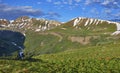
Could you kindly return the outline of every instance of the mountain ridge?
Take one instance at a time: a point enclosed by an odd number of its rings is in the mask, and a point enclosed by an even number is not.
[[[4,19],[0,19],[0,26],[3,28],[9,28],[20,29],[29,30],[27,29],[34,30],[36,32],[41,31],[48,30],[55,27],[60,25],[61,23],[57,21],[53,20],[42,19],[32,18],[31,18],[27,16],[24,16],[20,17],[14,20],[9,21],[9,20]]]
[[[108,25],[111,24],[109,25],[114,24],[116,28],[116,30],[110,35],[116,35],[120,34],[120,30],[119,32],[120,28],[120,23],[106,20],[97,19],[91,18],[82,17],[79,17],[75,18],[67,22],[66,23],[66,24],[71,25],[71,26],[76,28],[80,28],[86,26],[84,27],[88,27],[88,30],[91,25],[98,26],[102,24],[110,26]]]
[[[53,20],[49,20],[42,18],[41,19],[35,18],[31,18],[27,16],[22,16],[14,20],[9,21],[9,20],[4,19],[0,19],[0,27],[3,28],[8,28],[13,29],[13,28],[17,30],[17,29],[21,29],[19,30],[23,29],[24,31],[28,30],[32,30],[36,32],[45,31],[45,30],[49,30],[58,26],[66,24],[71,25],[73,27],[77,28],[81,28],[81,26],[84,27],[82,26],[88,27],[86,26],[90,26],[92,25],[97,26],[101,24],[114,24],[116,28],[115,31],[110,35],[116,35],[120,34],[120,23],[106,20],[97,19],[93,18],[81,17],[77,17],[70,20],[68,22],[64,22],[64,23]]]
[[[60,25],[56,25],[57,21],[54,25],[52,21],[50,25],[49,19],[48,21],[44,19],[34,19],[26,17],[24,18],[19,18],[14,21],[9,22],[13,24],[8,25],[4,24],[2,27],[0,23],[0,31],[4,30],[8,30],[24,32],[25,30],[25,35],[23,35],[25,38],[24,49],[23,51],[25,56],[23,60],[16,60],[17,55],[18,55],[17,51],[13,50],[14,49],[15,49],[14,45],[16,45],[15,41],[12,41],[12,39],[11,38],[16,39],[19,43],[21,40],[21,36],[19,40],[18,35],[14,36],[15,37],[10,37],[6,35],[7,33],[3,34],[2,32],[1,34],[4,38],[4,36],[9,37],[7,40],[11,40],[7,42],[9,43],[3,43],[3,40],[0,40],[0,49],[4,51],[7,55],[10,51],[7,50],[9,50],[14,51],[10,53],[11,55],[10,57],[4,56],[4,52],[0,58],[0,72],[9,73],[9,72],[16,73],[20,72],[23,73],[48,73],[46,72],[53,73],[58,73],[56,72],[63,73],[71,73],[78,72],[76,73],[82,72],[91,73],[102,72],[106,73],[110,72],[113,73],[117,72],[119,73],[120,69],[120,52],[120,40],[120,34],[112,35],[114,32],[119,33],[119,32],[118,28],[116,24],[120,25],[119,24],[115,22],[104,21],[96,19],[84,18],[78,19],[80,18],[76,18],[65,23],[61,23]],[[6,47],[4,48],[1,46],[5,45]],[[18,47],[20,46],[22,45],[18,45]]]

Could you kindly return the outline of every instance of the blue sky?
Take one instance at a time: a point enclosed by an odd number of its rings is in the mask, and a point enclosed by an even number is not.
[[[38,18],[43,18],[57,20],[63,22],[65,22],[71,20],[73,18],[78,17],[82,17],[95,18],[107,20],[118,20],[119,22],[120,18],[120,0],[0,0],[0,18],[4,18],[10,20],[16,19],[17,18],[21,16],[28,16]]]

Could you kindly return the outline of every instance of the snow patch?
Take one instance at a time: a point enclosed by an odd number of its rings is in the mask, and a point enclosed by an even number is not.
[[[36,29],[35,32],[38,32],[42,29]]]
[[[15,20],[10,20],[10,23],[13,23],[14,21]]]
[[[41,28],[42,26],[40,24],[38,28]]]
[[[22,27],[24,24],[25,23],[21,23],[20,25],[19,23],[19,27]]]
[[[120,23],[116,23],[117,29],[117,31],[120,31]]]
[[[74,25],[72,26],[76,26],[78,24],[79,20],[80,19],[75,19],[74,21]]]
[[[45,21],[45,25],[49,24],[48,23],[48,21]]]
[[[118,30],[114,32],[110,35],[116,35],[120,34],[120,23],[114,22],[116,25],[117,29]]]
[[[90,19],[90,24],[94,23],[93,22],[93,19]]]
[[[30,22],[32,19],[33,18],[29,18],[28,21]]]
[[[23,35],[26,36],[25,32],[24,31]]]
[[[5,19],[0,19],[2,21],[8,21]]]
[[[116,35],[120,34],[120,31],[115,31],[115,32],[110,35]]]
[[[87,26],[89,22],[89,19],[88,19],[85,24],[84,26]]]
[[[99,19],[96,23],[97,26],[99,23]]]
[[[101,20],[100,19],[101,23],[105,22],[102,20]]]
[[[93,25],[95,25],[97,20],[98,19],[94,19],[94,21]]]

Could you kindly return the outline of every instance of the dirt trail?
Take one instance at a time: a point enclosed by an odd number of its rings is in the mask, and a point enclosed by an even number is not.
[[[55,32],[46,32],[44,33],[40,33],[38,34],[46,35],[51,34],[51,35],[59,37],[59,40],[57,41],[61,42],[63,38],[61,35]]]
[[[55,32],[50,32],[49,34],[59,37],[59,42],[62,41],[63,37],[59,34]]]

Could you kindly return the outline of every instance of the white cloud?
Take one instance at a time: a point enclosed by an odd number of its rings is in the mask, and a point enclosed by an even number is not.
[[[85,3],[83,3],[87,6],[88,5],[93,5],[93,4],[98,6],[102,6],[103,8],[107,8],[120,9],[120,0],[85,0]]]
[[[79,6],[80,5],[76,3],[75,6]]]
[[[68,0],[68,4],[71,5],[72,5],[73,1],[74,0]]]
[[[6,4],[6,7],[0,8],[4,11],[13,11],[11,10],[16,11],[21,11],[30,12],[34,12],[39,11],[34,9],[33,10],[32,6],[24,6],[18,7],[20,6],[15,7],[9,6],[9,8]]]
[[[113,14],[113,16],[118,17],[120,17],[120,12],[119,12],[115,14]]]
[[[1,18],[10,19],[14,19],[20,16],[26,16],[24,15],[33,16],[42,16],[45,14],[43,12],[37,9],[33,9],[32,6],[18,6],[14,7],[16,6],[11,6],[4,4],[0,4],[0,16]]]
[[[68,2],[63,2],[63,4],[68,4]]]
[[[53,3],[56,5],[60,5],[62,3],[59,1]]]
[[[93,8],[93,10],[92,8],[90,12],[98,15],[99,13],[96,8]]]
[[[88,5],[92,3],[92,1],[90,0],[86,0],[85,3],[85,5]]]
[[[85,0],[85,5],[88,5],[96,3],[98,4],[101,3],[101,0]]]
[[[117,2],[113,2],[113,4],[119,4]]]
[[[102,1],[100,0],[93,0],[93,2],[94,2],[98,3]]]
[[[64,0],[62,0],[63,4],[68,4],[68,2]]]
[[[74,0],[78,3],[82,0]]]
[[[107,8],[109,8],[120,9],[120,4],[119,6],[120,2],[119,0],[118,1],[114,0],[106,0],[103,2],[101,2],[101,5]]]
[[[86,8],[84,7],[82,7],[83,12]]]
[[[111,2],[108,0],[106,0],[102,3],[100,4],[104,5],[107,5]]]
[[[45,15],[47,16],[44,16],[45,18],[50,19],[54,19],[55,20],[61,18],[61,15],[55,12],[49,12]]]
[[[111,9],[105,9],[104,11],[105,13],[110,14],[112,12]]]
[[[52,0],[47,0],[47,2],[52,2]]]
[[[37,4],[42,4],[42,2],[37,2]]]

